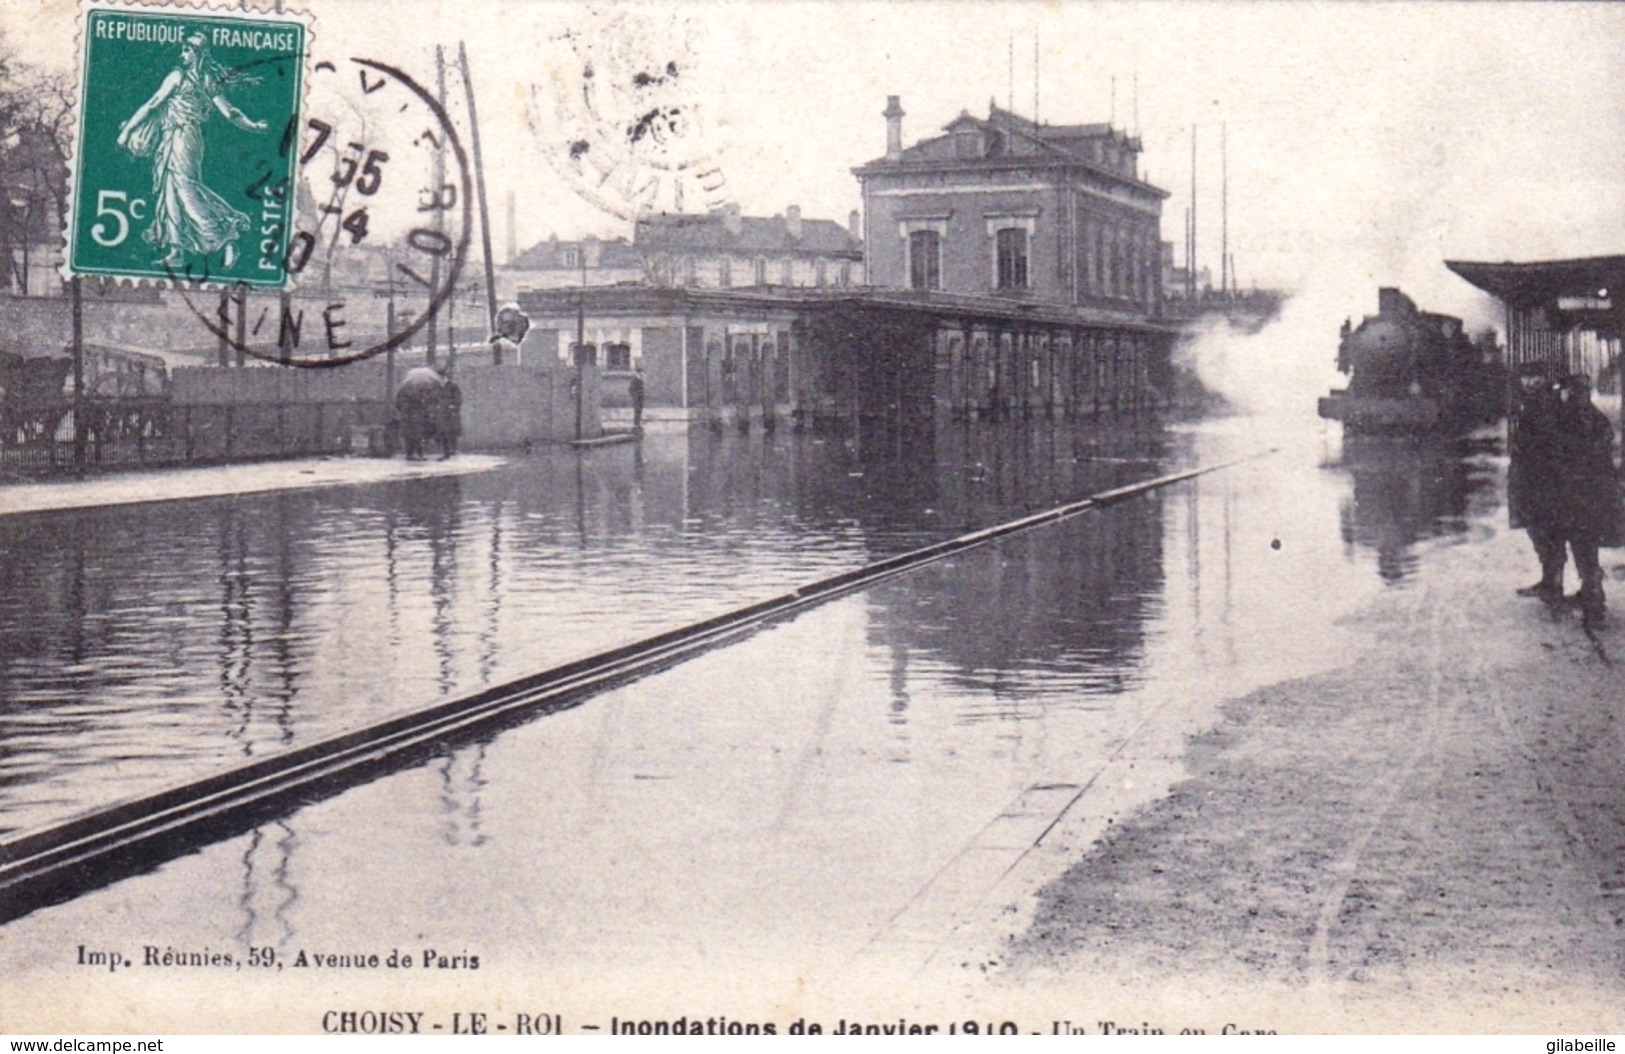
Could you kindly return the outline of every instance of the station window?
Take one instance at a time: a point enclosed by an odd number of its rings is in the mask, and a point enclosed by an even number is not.
[[[757,258],[754,265],[755,279],[755,284],[761,286],[767,284],[767,262],[765,258]]]
[[[1019,228],[1004,228],[996,231],[996,286],[1000,289],[1025,288],[1028,284],[1028,239],[1026,230]]]
[[[934,230],[917,230],[909,233],[908,244],[910,288],[932,290],[941,288],[940,273],[940,235]]]
[[[719,267],[719,285],[724,288],[732,287],[732,263],[731,258],[724,256],[720,258]]]
[[[605,368],[609,370],[629,371],[631,367],[631,347],[629,343],[623,342],[606,343],[604,347],[605,357]]]
[[[815,277],[816,285],[820,287],[827,285],[827,261],[821,258],[815,262]]]

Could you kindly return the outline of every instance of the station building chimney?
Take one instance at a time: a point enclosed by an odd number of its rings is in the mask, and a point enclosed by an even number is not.
[[[887,123],[887,141],[886,160],[895,161],[900,160],[902,153],[902,118],[906,115],[900,104],[900,96],[890,94],[887,107],[883,114]]]

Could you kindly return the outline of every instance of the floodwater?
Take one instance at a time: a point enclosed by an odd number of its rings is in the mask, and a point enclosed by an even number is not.
[[[49,966],[98,919],[140,919],[131,931],[188,947],[296,949],[324,941],[367,950],[424,942],[502,963],[635,978],[648,962],[795,985],[918,928],[950,929],[980,886],[947,879],[998,820],[1042,810],[1056,788],[1081,787],[1149,736],[1139,776],[1113,785],[1121,808],[1166,790],[1183,736],[1211,725],[1223,700],[1264,683],[1335,667],[1353,652],[1341,619],[1379,591],[1416,582],[1434,546],[1464,543],[1495,527],[1501,462],[1494,442],[1347,444],[1311,418],[1286,435],[1242,417],[1161,426],[1047,421],[954,426],[914,438],[650,431],[638,445],[539,453],[487,474],[341,490],[287,493],[0,520],[0,829],[28,828],[729,610],[838,571],[1141,478],[1249,458],[1220,471],[946,560],[830,603],[726,648],[296,811],[275,822],[9,925],[22,965]]]

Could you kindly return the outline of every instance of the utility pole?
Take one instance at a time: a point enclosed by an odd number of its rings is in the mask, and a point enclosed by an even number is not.
[[[1221,191],[1221,210],[1222,214],[1221,237],[1221,295],[1227,299],[1232,290],[1229,280],[1228,214],[1227,126],[1221,123],[1221,168],[1222,172]]]
[[[395,265],[392,249],[389,249],[386,258],[388,266],[386,278],[387,284],[386,332],[385,375],[384,399],[387,405],[392,401],[395,386],[396,360],[396,349],[394,341],[397,328],[396,310]]]
[[[490,223],[474,88],[471,81],[465,45],[460,40],[458,56],[468,105],[480,215],[487,299],[488,333],[496,333],[497,304]],[[501,365],[501,344],[493,344],[494,364]]]
[[[432,366],[437,362],[437,312],[431,310],[427,324],[427,338],[426,363]],[[443,112],[446,100],[444,52],[442,45],[436,45],[435,54],[437,77],[437,97]],[[445,183],[444,151],[435,151],[434,180],[435,193],[439,193]],[[440,255],[436,254],[431,261],[430,295],[439,290],[441,275]],[[435,230],[443,235],[443,220],[444,210],[435,210]],[[455,289],[450,294],[455,297]]]
[[[1040,124],[1040,59],[1039,36],[1037,27],[1035,25],[1034,34],[1034,103],[1033,120],[1035,125]]]
[[[576,397],[574,435],[578,443],[583,437],[583,418],[586,352],[584,336],[584,308],[587,277],[586,270],[585,245],[579,251],[581,274],[580,285],[578,291],[577,338],[574,358],[575,364]]]
[[[1191,211],[1188,205],[1184,211],[1184,259],[1187,276],[1185,282],[1187,307],[1191,304],[1193,298],[1194,280],[1194,274],[1192,260],[1192,234]]]
[[[1008,70],[1007,93],[1007,108],[1013,111],[1014,56],[1013,32],[1009,35],[1008,48]]]
[[[1197,265],[1196,261],[1197,245],[1197,126],[1193,124],[1191,147],[1191,192],[1190,215],[1190,235],[1188,265],[1192,304],[1194,304],[1197,293]]]
[[[88,431],[85,409],[83,325],[81,279],[76,275],[70,279],[72,363],[73,376],[74,454],[75,472],[82,474],[86,468]]]

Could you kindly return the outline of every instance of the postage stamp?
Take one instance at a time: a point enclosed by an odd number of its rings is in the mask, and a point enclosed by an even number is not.
[[[282,287],[288,279],[290,191],[294,184],[309,27],[298,15],[217,13],[185,8],[97,4],[85,10],[81,43],[78,135],[73,160],[66,268],[73,275]]]

